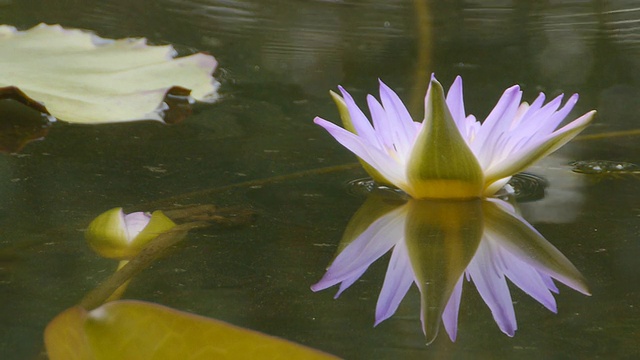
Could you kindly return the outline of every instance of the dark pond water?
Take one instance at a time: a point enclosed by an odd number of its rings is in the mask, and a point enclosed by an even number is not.
[[[0,1],[0,22],[25,29],[42,22],[94,30],[103,37],[141,36],[156,44],[173,43],[182,54],[205,50],[219,59],[222,100],[213,105],[197,106],[188,121],[172,127],[150,122],[90,127],[57,123],[44,141],[32,143],[19,154],[0,157],[0,353],[3,359],[34,359],[42,350],[42,330],[55,315],[74,304],[112,272],[116,263],[96,256],[85,244],[82,230],[98,213],[119,205],[131,210],[201,203],[254,209],[258,215],[254,223],[228,229],[212,228],[195,232],[176,250],[134,279],[125,297],[150,301],[220,319],[305,344],[348,359],[396,358],[634,358],[640,355],[640,177],[627,173],[596,176],[571,172],[571,160],[604,160],[640,163],[640,9],[636,1],[473,1],[441,2],[362,0],[270,1],[200,0],[121,1],[6,1]],[[457,342],[452,342],[443,331],[428,347],[420,323],[420,294],[413,285],[394,316],[373,328],[376,305],[390,255],[385,255],[335,301],[335,288],[315,293],[310,290],[332,260],[348,221],[366,199],[348,191],[347,182],[367,175],[357,166],[334,169],[335,165],[354,164],[356,159],[311,122],[315,115],[338,120],[327,91],[342,83],[361,102],[367,93],[375,93],[379,77],[397,91],[417,117],[431,71],[448,87],[457,74],[464,78],[467,110],[482,118],[491,109],[504,89],[518,82],[530,101],[542,90],[550,95],[578,92],[581,96],[573,117],[596,107],[599,117],[584,135],[529,171],[547,180],[546,198],[521,204],[522,214],[586,276],[592,296],[586,296],[560,284],[555,315],[516,287],[509,284],[519,328],[512,339],[501,332],[474,285],[465,281],[459,313]],[[272,178],[307,171],[300,176]]]

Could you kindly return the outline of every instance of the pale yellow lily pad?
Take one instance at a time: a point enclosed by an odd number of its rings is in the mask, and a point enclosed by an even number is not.
[[[176,53],[172,46],[148,46],[145,38],[104,39],[90,32],[74,29],[65,29],[58,25],[41,24],[26,31],[18,31],[13,26],[0,25],[0,88],[15,86],[30,98],[43,104],[49,113],[60,120],[77,123],[103,123],[142,120],[163,120],[162,113],[166,108],[163,100],[169,91],[189,89],[191,99],[210,103],[216,101],[219,83],[211,76],[218,64],[212,56],[202,53],[176,58]]]
[[[89,360],[124,359],[147,360],[230,359],[338,359],[331,355],[284,340],[216,320],[195,315],[147,302],[127,300],[111,302],[89,312],[80,307],[73,307],[58,315],[45,329],[45,343],[48,356],[52,360]]]

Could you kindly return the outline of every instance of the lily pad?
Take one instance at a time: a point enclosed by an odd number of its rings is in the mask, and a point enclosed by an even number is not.
[[[170,308],[147,302],[128,300],[110,302],[89,312],[79,306],[71,308],[58,315],[45,329],[45,343],[48,356],[52,360],[97,359],[152,359],[156,360],[179,359],[337,359],[334,356],[281,339],[212,319],[178,311]]]
[[[188,94],[192,100],[207,102],[216,101],[219,84],[212,76],[217,64],[213,56],[202,53],[176,58],[176,52],[171,45],[149,46],[144,38],[128,38],[116,40],[102,38],[90,32],[76,29],[65,29],[58,25],[41,24],[26,31],[19,31],[13,26],[0,25],[0,95],[5,88],[16,87],[24,97],[21,102],[28,104],[34,101],[44,104],[46,111],[58,119],[69,122],[90,124],[142,120],[154,120],[163,121],[163,113],[168,107],[163,101],[168,94]]]

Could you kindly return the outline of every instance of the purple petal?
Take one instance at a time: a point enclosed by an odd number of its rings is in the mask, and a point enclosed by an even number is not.
[[[411,286],[415,280],[415,276],[410,261],[407,248],[404,241],[400,241],[394,248],[387,270],[381,291],[376,305],[375,326],[393,315]]]
[[[468,133],[464,103],[463,97],[462,78],[459,76],[457,76],[454,81],[449,90],[446,96],[446,101],[447,105],[458,128],[465,139],[468,139]]]
[[[518,109],[522,93],[517,85],[506,90],[503,94],[494,108],[485,120],[480,128],[476,137],[470,146],[480,163],[484,170],[491,162],[497,137],[499,137],[510,124]]]
[[[544,93],[540,93],[536,99],[534,101],[529,107],[526,112],[519,120],[518,123],[513,124],[512,126],[517,126],[520,124],[525,124],[532,117],[534,113],[538,112],[542,107],[546,97]]]
[[[573,94],[567,101],[564,106],[563,106],[551,115],[550,114],[550,119],[546,122],[544,127],[541,127],[539,131],[545,134],[550,133],[555,130],[566,117],[573,109],[577,102],[579,98],[579,94]]]
[[[388,180],[399,187],[404,183],[404,175],[402,169],[389,155],[360,137],[322,118],[316,117],[313,121],[324,128],[342,145],[348,149],[374,168]]]
[[[461,299],[462,289],[462,285],[464,276],[461,276],[454,288],[452,292],[451,296],[443,312],[442,317],[443,324],[448,335],[452,342],[455,342],[457,337],[457,330],[458,316]]]
[[[381,145],[388,151],[394,148],[394,140],[393,136],[394,132],[394,123],[387,118],[387,114],[381,104],[372,96],[368,94],[367,101],[372,117],[373,123]]]
[[[582,275],[568,259],[556,248],[550,243],[530,224],[514,211],[508,211],[509,207],[503,205],[504,201],[497,199],[492,199],[486,202],[492,204],[483,208],[486,215],[484,233],[486,237],[509,253],[531,266],[532,270],[545,274],[584,294],[590,294]],[[548,289],[554,289],[555,287],[550,280],[543,278]],[[501,210],[497,210],[492,206],[498,206]]]
[[[499,249],[500,256],[505,264],[505,274],[513,283],[548,309],[555,313],[557,308],[555,299],[538,272],[536,268],[522,261],[512,254],[503,249]]]
[[[364,114],[361,110],[357,105],[352,97],[343,87],[339,86],[339,90],[341,91],[342,95],[350,115],[352,124],[357,134],[368,142],[373,145],[378,145],[378,140],[372,125]]]
[[[528,140],[527,144],[518,148],[511,152],[501,161],[492,164],[489,168],[485,168],[485,178],[490,182],[498,180],[524,170],[540,159],[550,154],[565,144],[582,131],[590,122],[593,118],[595,111],[591,111],[560,129],[546,136],[540,138],[534,137]]]
[[[142,212],[136,212],[125,215],[121,210],[121,214],[124,224],[124,228],[127,234],[128,241],[131,241],[149,224],[151,216]]]
[[[514,308],[508,287],[502,271],[496,268],[496,264],[489,244],[485,241],[481,241],[475,256],[471,261],[467,270],[480,295],[491,311],[495,321],[502,332],[511,337],[514,336],[517,327]]]
[[[396,93],[380,80],[380,93],[381,101],[387,115],[387,119],[393,122],[393,130],[394,142],[397,151],[403,159],[407,159],[411,151],[414,140],[417,133],[414,123],[406,107]]]
[[[562,95],[557,97],[538,111],[531,113],[528,119],[523,119],[521,125],[515,130],[512,138],[502,151],[503,157],[519,150],[540,142],[543,139],[553,132],[556,128],[564,119],[576,104],[578,97],[575,93],[562,108],[558,109],[562,99]],[[496,159],[501,161],[502,159]]]
[[[558,109],[562,101],[563,95],[559,95],[544,106],[536,106],[534,109],[533,104],[522,118],[519,124],[518,130],[522,131],[523,136],[527,134],[535,133]],[[544,94],[540,94],[534,103],[537,105],[539,100],[544,99]]]
[[[369,267],[362,267],[359,271],[355,272],[351,277],[344,280],[340,283],[339,289],[336,294],[335,293],[334,299],[336,299],[347,289],[353,284],[365,273],[368,268]],[[314,291],[318,291],[317,290],[312,287],[313,292]]]
[[[372,224],[340,253],[329,267],[320,281],[310,288],[314,291],[318,291],[347,280],[352,279],[357,275],[363,273],[368,267],[372,263],[388,251],[403,237],[404,231],[405,216],[402,215],[403,208],[391,212],[372,223]]]
[[[553,280],[552,277],[543,272],[538,271],[542,279],[545,283],[548,289],[554,293],[558,294],[559,290]]]

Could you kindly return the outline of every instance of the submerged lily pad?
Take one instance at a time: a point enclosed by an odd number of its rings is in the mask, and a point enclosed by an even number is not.
[[[47,135],[51,124],[46,114],[46,110],[39,103],[24,103],[20,96],[24,96],[15,88],[5,88],[0,90],[0,153],[17,153],[29,142],[43,138]]]
[[[163,112],[168,109],[163,100],[168,93],[190,94],[192,100],[208,102],[216,101],[219,83],[211,76],[218,64],[212,56],[200,53],[178,58],[172,46],[149,46],[144,38],[129,38],[114,40],[101,38],[90,32],[74,29],[65,29],[58,25],[41,24],[26,31],[18,31],[14,26],[0,25],[0,90],[13,86],[18,88],[25,97],[22,102],[27,103],[35,101],[42,103],[51,115],[61,120],[77,123],[101,123],[143,120],[163,120]]]
[[[178,311],[170,308],[147,302],[127,300],[111,302],[89,312],[80,307],[73,307],[58,315],[45,329],[45,343],[48,356],[51,360],[96,359],[152,359],[156,360],[177,359],[337,359],[334,356],[281,339],[212,319]]]

